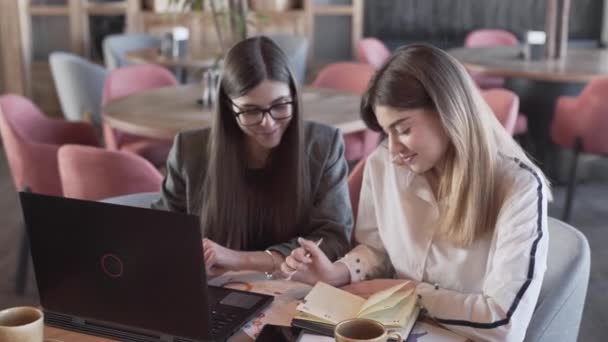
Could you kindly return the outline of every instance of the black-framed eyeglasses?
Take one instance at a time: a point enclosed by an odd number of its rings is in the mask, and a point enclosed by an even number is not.
[[[255,108],[244,110],[237,106],[236,104],[232,103],[232,104],[241,111],[233,113],[241,125],[246,126],[250,126],[259,125],[263,121],[265,114],[269,115],[276,121],[280,121],[288,119],[293,116],[292,106],[295,101],[287,101],[274,104],[266,108]]]

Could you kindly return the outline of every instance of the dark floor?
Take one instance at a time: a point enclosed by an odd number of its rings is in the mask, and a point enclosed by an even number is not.
[[[578,186],[576,199],[571,222],[587,236],[591,247],[591,256],[592,260],[590,280],[586,304],[578,341],[601,342],[606,341],[608,332],[608,250],[604,245],[608,240],[608,169],[606,160],[599,160],[601,167],[592,169],[588,174],[591,179]],[[37,303],[38,299],[32,273],[29,274],[29,286],[24,296],[17,296],[14,291],[15,273],[15,267],[21,239],[20,212],[17,196],[11,180],[4,153],[0,150],[0,218],[0,275],[0,309],[17,305]],[[549,216],[560,217],[564,194],[564,188],[557,185],[554,189],[555,201],[550,205]]]

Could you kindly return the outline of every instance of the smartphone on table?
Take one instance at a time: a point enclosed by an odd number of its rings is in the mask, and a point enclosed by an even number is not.
[[[334,339],[326,336],[317,335],[311,332],[303,330],[302,328],[287,326],[270,325],[268,324],[263,327],[256,341],[263,342],[309,342],[316,341],[314,342],[334,341]]]

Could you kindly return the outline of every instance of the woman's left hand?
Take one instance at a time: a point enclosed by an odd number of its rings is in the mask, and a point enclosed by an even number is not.
[[[239,252],[222,246],[209,239],[205,238],[203,240],[203,247],[206,269],[209,276],[218,276],[228,271],[239,269]]]

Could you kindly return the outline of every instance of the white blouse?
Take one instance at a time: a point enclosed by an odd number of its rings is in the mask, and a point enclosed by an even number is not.
[[[360,244],[339,261],[348,267],[353,282],[380,277],[392,277],[412,279],[420,282],[416,289],[422,305],[432,317],[449,329],[472,340],[495,341],[522,341],[536,304],[545,272],[548,243],[547,220],[547,202],[548,190],[536,169],[513,158],[500,156],[500,179],[507,183],[508,194],[499,214],[494,232],[465,248],[458,247],[436,235],[439,207],[448,203],[437,203],[426,178],[391,163],[388,149],[378,148],[368,159],[365,166],[354,239]]]

